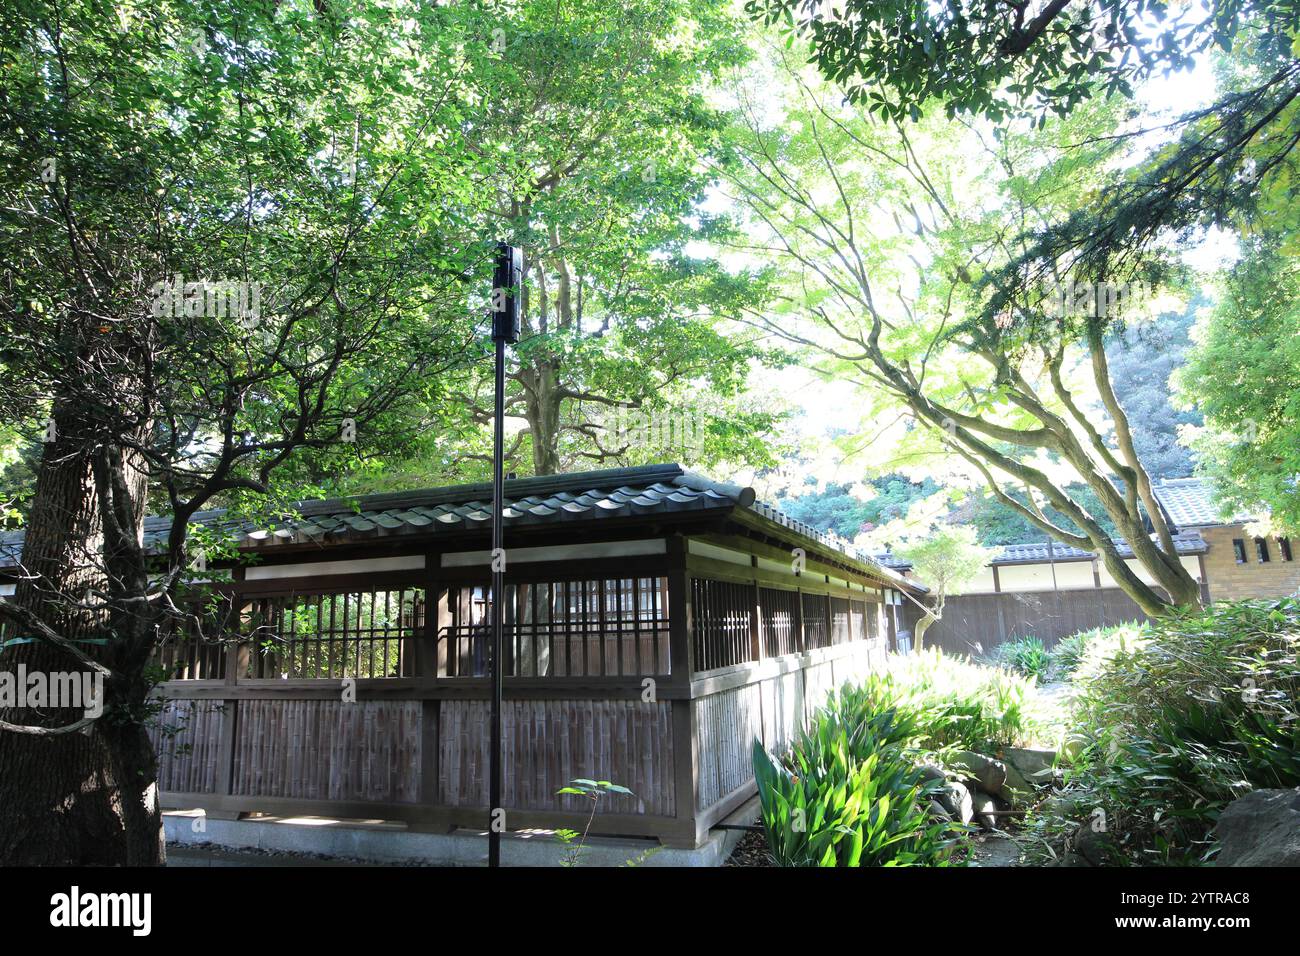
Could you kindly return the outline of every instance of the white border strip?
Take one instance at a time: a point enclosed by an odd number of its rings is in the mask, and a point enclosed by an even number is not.
[[[250,566],[245,573],[246,581],[319,576],[330,574],[348,574],[417,569],[425,569],[426,561],[424,554],[395,557],[264,566]]]
[[[505,549],[507,562],[556,561],[598,558],[612,558],[642,555],[666,554],[666,541],[662,539],[647,539],[643,540],[603,542],[598,543]],[[440,564],[443,568],[485,566],[490,564],[491,552],[486,550],[443,553]]]

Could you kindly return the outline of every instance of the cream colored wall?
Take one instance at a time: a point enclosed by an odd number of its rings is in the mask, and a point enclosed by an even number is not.
[[[1147,584],[1154,584],[1154,579],[1138,561],[1131,559],[1124,563],[1140,580]],[[1199,582],[1201,575],[1197,556],[1181,556],[1180,562],[1188,573]],[[1118,586],[1113,578],[1103,565],[1098,564],[1102,585],[1106,587],[1114,587]]]
[[[1002,592],[1032,592],[1039,591],[1092,589],[1096,586],[1092,561],[1057,562],[1054,566],[1046,562],[1031,564],[998,566],[998,576]],[[992,568],[987,566],[971,584],[964,589],[964,593],[992,593],[996,590]],[[1179,560],[1194,579],[1200,580],[1199,563],[1196,556],[1184,556]],[[1140,579],[1149,584],[1153,582],[1150,574],[1135,560],[1125,562]],[[1118,586],[1112,577],[1098,561],[1097,568],[1101,586],[1107,588]]]

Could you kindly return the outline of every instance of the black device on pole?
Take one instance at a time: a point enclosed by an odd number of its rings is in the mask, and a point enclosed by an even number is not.
[[[522,287],[523,278],[522,259],[522,250],[504,243],[498,243],[492,294],[493,342],[506,342],[513,344],[518,341],[520,328],[520,313],[518,292]]]
[[[501,791],[502,769],[503,616],[504,596],[503,547],[503,434],[505,367],[505,345],[517,343],[519,335],[519,294],[523,279],[521,250],[504,243],[498,243],[491,300],[492,334],[495,347],[495,381],[492,540],[491,548],[492,578],[490,610],[491,618],[491,684],[488,867],[500,866]]]

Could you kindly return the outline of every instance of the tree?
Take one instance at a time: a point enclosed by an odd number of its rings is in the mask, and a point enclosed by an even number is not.
[[[1172,399],[1171,378],[1185,363],[1192,344],[1190,333],[1197,311],[1208,304],[1204,296],[1195,296],[1184,310],[1159,314],[1151,322],[1111,335],[1105,346],[1114,390],[1118,400],[1132,421],[1141,422],[1142,428],[1134,430],[1134,442],[1138,455],[1154,479],[1185,477],[1191,474],[1193,463],[1189,450],[1179,443],[1180,429],[1199,424],[1201,416],[1192,410],[1176,408]]]
[[[1300,534],[1300,505],[1297,501],[1297,481],[1300,474],[1300,408],[1297,404],[1297,334],[1300,322],[1295,305],[1300,279],[1295,264],[1300,245],[1300,205],[1295,200],[1296,183],[1300,181],[1300,159],[1292,152],[1277,160],[1278,146],[1262,136],[1244,151],[1243,169],[1261,184],[1253,206],[1236,212],[1229,223],[1241,234],[1239,261],[1219,277],[1217,302],[1203,313],[1192,333],[1196,342],[1176,380],[1180,403],[1205,415],[1204,429],[1188,425],[1183,434],[1199,456],[1199,469],[1212,477],[1225,512],[1269,512],[1272,528],[1279,534]],[[1261,53],[1249,47],[1225,58],[1220,70],[1224,83],[1232,89],[1248,85],[1260,70]],[[1300,114],[1300,104],[1292,103],[1279,119],[1288,121],[1292,140]],[[1258,170],[1269,169],[1269,176],[1259,180]]]
[[[1253,514],[1267,508],[1275,532],[1300,536],[1300,360],[1300,271],[1294,257],[1281,251],[1282,237],[1266,234],[1247,241],[1243,257],[1227,275],[1220,301],[1197,331],[1197,342],[1177,380],[1181,400],[1198,408],[1205,415],[1205,428],[1190,430],[1202,468],[1213,477],[1224,508]]]
[[[1004,126],[990,137],[979,127],[926,116],[919,125],[871,116],[804,74],[783,55],[777,65],[792,91],[780,123],[765,122],[751,107],[733,145],[742,162],[725,173],[731,193],[752,217],[750,253],[769,256],[785,269],[784,292],[773,308],[752,313],[753,322],[822,356],[823,368],[862,384],[881,421],[903,408],[918,426],[901,434],[901,448],[930,467],[940,455],[956,455],[999,501],[1041,531],[1073,546],[1094,550],[1121,587],[1150,615],[1200,601],[1198,584],[1183,568],[1134,442],[1132,427],[1114,392],[1104,345],[1107,328],[1119,319],[1097,307],[1089,319],[1053,309],[1047,289],[1020,300],[983,281],[1023,255],[1025,223],[1048,221],[1083,202],[1105,177],[1101,167],[1115,155],[1106,135],[1121,119],[1116,105],[1096,104],[1040,126]],[[1116,537],[1121,535],[1158,587],[1148,586],[1120,555]],[[1096,496],[1115,533],[1068,488],[1082,483]],[[1065,518],[1053,522],[1049,505]],[[1135,300],[1124,317],[1137,315]]]
[[[852,540],[865,530],[871,530],[879,523],[902,517],[917,499],[933,495],[939,489],[932,480],[914,483],[899,475],[885,475],[866,484],[865,492],[875,492],[866,498],[855,496],[851,485],[831,483],[822,489],[801,489],[799,494],[779,499],[778,506],[790,517],[821,530],[832,532],[847,540]]]
[[[1290,55],[1300,6],[1292,0],[1212,0],[1205,6],[1174,6],[1162,0],[1097,0],[1087,3],[1050,0],[1039,5],[1005,0],[958,0],[939,6],[919,0],[845,0],[830,5],[811,0],[750,0],[745,7],[752,15],[806,37],[822,73],[843,86],[851,100],[893,119],[915,118],[934,100],[942,103],[949,115],[983,115],[997,122],[1027,109],[1063,115],[1096,96],[1120,93],[1131,97],[1136,85],[1153,76],[1191,66],[1199,55],[1218,47],[1229,49],[1239,32],[1254,33],[1260,42],[1283,55]]]
[[[639,448],[612,428],[620,409],[681,419],[696,415],[709,438],[699,463],[740,456],[760,465],[770,460],[762,435],[774,420],[770,409],[738,407],[733,399],[743,388],[751,361],[771,357],[739,329],[720,328],[760,291],[755,276],[728,273],[717,262],[691,254],[699,240],[719,232],[725,225],[698,207],[709,181],[704,159],[715,154],[724,118],[705,97],[708,85],[746,54],[726,0],[586,0],[561,4],[537,0],[500,10],[493,43],[472,65],[480,106],[467,121],[466,141],[477,160],[474,227],[523,247],[527,280],[521,300],[522,335],[506,401],[507,414],[523,423],[508,445],[507,457],[542,475],[573,465],[635,461]],[[493,413],[491,377],[482,375],[465,382],[458,396],[485,426]]]
[[[993,553],[977,543],[977,532],[973,526],[952,523],[948,520],[949,500],[947,493],[939,491],[926,497],[915,500],[904,514],[874,528],[859,540],[875,551],[888,550],[896,556],[912,563],[915,575],[930,588],[932,604],[919,604],[926,613],[918,620],[913,636],[915,650],[923,647],[925,633],[934,622],[941,621],[947,598],[961,593],[990,562]]]
[[[926,612],[917,622],[914,633],[914,648],[920,650],[924,645],[924,634],[934,622],[941,621],[947,598],[962,593],[988,564],[992,553],[978,544],[975,530],[972,526],[940,524],[927,529],[921,535],[913,535],[893,551],[896,555],[912,563],[916,576],[930,588],[933,595],[933,604],[926,607]]]
[[[474,335],[464,324],[467,280],[486,288],[486,249],[451,244],[438,201],[468,188],[467,157],[458,140],[465,91],[456,45],[488,42],[472,11],[424,6],[398,13],[376,2],[337,13],[331,5],[158,3],[118,15],[100,3],[30,1],[6,7],[0,25],[0,158],[0,241],[1,399],[7,428],[40,419],[41,455],[15,596],[0,602],[5,665],[53,672],[76,668],[104,675],[103,716],[92,720],[77,710],[0,712],[0,862],[159,864],[163,855],[154,758],[146,727],[155,707],[153,653],[160,640],[211,622],[195,590],[195,558],[232,556],[222,529],[195,520],[201,509],[218,502],[266,518],[298,493],[289,465],[307,453],[325,473],[407,440],[412,407],[437,408],[441,384]],[[172,522],[160,555],[142,546],[142,521],[151,504],[163,506]]]

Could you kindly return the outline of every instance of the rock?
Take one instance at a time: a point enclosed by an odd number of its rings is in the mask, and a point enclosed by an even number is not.
[[[1041,806],[1042,814],[1069,819],[1078,819],[1087,815],[1090,809],[1088,806],[1089,796],[1081,791],[1068,791],[1054,794],[1046,799]]]
[[[959,782],[950,782],[936,795],[939,802],[948,813],[953,820],[966,824],[970,823],[973,817],[974,810],[971,795],[967,787]]]
[[[1024,798],[1032,794],[1035,788],[1016,767],[1008,763],[1006,767],[1006,777],[1003,789],[1000,795],[1014,803],[1020,802]]]
[[[1074,845],[1074,851],[1087,865],[1096,866],[1106,866],[1110,841],[1107,831],[1093,829],[1092,822],[1082,824],[1076,835]]]
[[[1215,866],[1300,866],[1300,787],[1293,790],[1274,789],[1254,791],[1232,802],[1220,816],[1214,833],[1221,845]]]
[[[1068,764],[1074,764],[1088,744],[1088,740],[1081,735],[1075,734],[1069,736],[1063,741],[1059,751],[1060,760]]]
[[[1046,783],[1050,781],[1057,755],[1055,750],[1040,748],[1014,748],[1008,747],[1003,750],[1001,755],[1004,762],[1018,770],[1023,777],[1033,783]]]
[[[952,761],[953,767],[958,771],[964,780],[986,794],[995,795],[1001,794],[1007,779],[1007,766],[1000,761],[972,751],[956,751]]]
[[[929,801],[930,812],[938,819],[948,821],[952,821],[952,815],[936,800]]]
[[[1090,865],[1083,857],[1072,851],[1068,851],[1060,859],[1049,865],[1064,867],[1086,867]]]
[[[987,794],[980,793],[973,796],[973,804],[974,818],[981,828],[988,831],[998,830],[1000,817],[996,813],[1000,808],[995,797]]]
[[[932,764],[921,764],[917,768],[920,774],[920,782],[925,783],[932,780],[945,780],[947,775],[944,769]]]
[[[977,838],[969,864],[974,867],[1011,867],[1019,865],[1021,857],[1020,848],[1013,840],[1005,836],[991,835]]]

